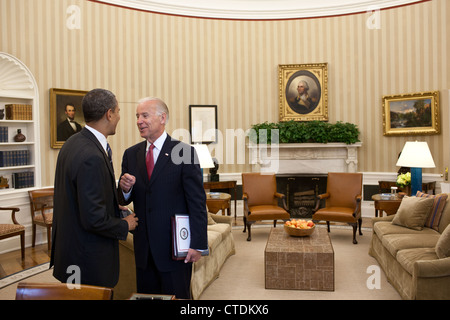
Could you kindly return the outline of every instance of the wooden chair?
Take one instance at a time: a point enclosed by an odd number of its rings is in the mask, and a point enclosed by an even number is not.
[[[16,294],[16,300],[112,300],[113,296],[113,289],[104,287],[87,285],[80,285],[80,288],[69,288],[68,284],[64,283],[38,283],[20,282],[17,287]]]
[[[53,206],[54,188],[46,188],[44,189],[38,189],[29,191],[29,195],[31,208],[32,232],[32,247],[35,247],[36,233],[36,225],[42,226],[47,229],[47,236],[48,250],[51,250],[51,232],[53,216]]]
[[[361,228],[362,221],[361,216],[362,184],[362,173],[333,173],[329,172],[327,180],[327,193],[319,195],[316,203],[315,212],[312,217],[313,221],[319,221],[323,220],[327,222],[328,232],[330,232],[330,221],[343,222],[347,223],[353,227],[353,243],[357,245],[356,234],[356,230],[359,225],[359,234],[362,235]],[[325,208],[319,209],[321,199],[326,199]]]
[[[245,233],[248,226],[248,236],[247,241],[251,241],[251,225],[255,222],[265,220],[274,220],[274,227],[276,227],[276,222],[278,219],[286,221],[290,219],[290,215],[288,212],[285,201],[285,195],[276,192],[276,178],[274,174],[254,173],[242,173],[243,200],[244,200],[244,231]],[[278,205],[278,199],[282,200],[283,208]]]
[[[22,261],[25,257],[25,227],[17,222],[15,214],[20,211],[20,209],[15,207],[0,207],[0,210],[8,211],[11,210],[11,216],[12,224],[0,224],[0,240],[12,237],[20,236],[21,250]]]

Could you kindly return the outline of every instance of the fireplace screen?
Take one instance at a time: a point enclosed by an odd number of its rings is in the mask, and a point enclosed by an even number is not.
[[[313,210],[315,207],[317,196],[326,192],[326,187],[327,175],[277,175],[277,191],[286,195],[286,202],[291,218],[311,218],[313,214]],[[325,203],[322,200],[320,207],[323,207]]]

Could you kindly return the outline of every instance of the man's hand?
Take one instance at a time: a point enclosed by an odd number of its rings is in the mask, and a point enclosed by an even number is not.
[[[127,221],[129,227],[129,231],[131,231],[135,229],[138,225],[137,220],[138,222],[138,219],[135,214],[136,213],[131,213],[131,214],[124,218],[123,219]]]
[[[187,255],[184,261],[185,263],[194,262],[198,261],[201,257],[201,252],[190,248],[188,251]]]
[[[119,185],[124,192],[127,193],[129,192],[135,183],[136,181],[136,177],[127,173],[126,173],[120,177]]]

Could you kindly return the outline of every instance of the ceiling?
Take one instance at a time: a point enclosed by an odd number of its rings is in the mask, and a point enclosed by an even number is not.
[[[209,18],[224,19],[261,20],[293,19],[321,17],[341,15],[379,10],[416,3],[425,1],[413,0],[375,0],[371,1],[363,0],[277,0],[91,0],[91,1],[110,4],[122,7],[131,8],[145,11],[184,16]]]

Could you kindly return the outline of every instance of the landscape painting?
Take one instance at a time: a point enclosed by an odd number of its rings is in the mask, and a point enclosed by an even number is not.
[[[423,93],[411,94],[392,96],[387,96],[383,97],[383,117],[384,135],[409,135],[436,134],[440,133],[439,104],[439,99],[438,92],[425,92]]]

